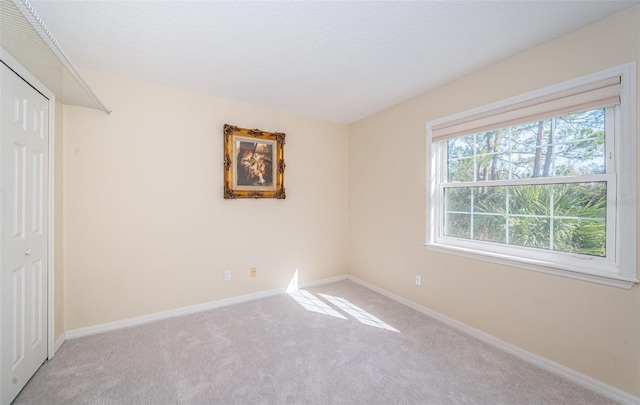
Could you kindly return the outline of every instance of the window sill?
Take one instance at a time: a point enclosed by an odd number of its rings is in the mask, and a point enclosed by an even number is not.
[[[560,268],[551,263],[488,252],[483,252],[471,249],[464,248],[434,243],[425,243],[426,248],[433,251],[455,255],[524,269],[564,277],[610,286],[619,288],[630,289],[635,284],[640,282],[638,279],[634,278],[625,277],[618,274],[580,270],[573,270],[569,268]]]

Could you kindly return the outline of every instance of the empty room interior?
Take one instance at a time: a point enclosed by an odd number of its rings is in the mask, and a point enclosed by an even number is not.
[[[640,291],[637,261],[637,166],[640,101],[637,68],[640,51],[640,0],[584,1],[253,2],[0,0],[0,131],[0,264],[0,404],[238,403],[360,404],[383,403],[594,403],[640,404]]]

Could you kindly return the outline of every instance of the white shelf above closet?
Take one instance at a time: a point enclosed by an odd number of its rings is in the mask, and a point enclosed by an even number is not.
[[[0,0],[0,46],[16,60],[25,67],[39,80],[46,86],[65,104],[80,106],[98,109],[107,113],[111,113],[83,78],[77,68],[27,0]]]

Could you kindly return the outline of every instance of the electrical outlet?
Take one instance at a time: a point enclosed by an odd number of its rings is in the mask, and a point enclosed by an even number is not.
[[[256,277],[257,275],[257,267],[251,267],[251,277]]]
[[[415,280],[415,285],[417,286],[421,286],[421,277],[420,275],[416,275]]]
[[[226,281],[230,281],[231,279],[231,272],[229,271],[225,271],[224,274],[224,280]]]

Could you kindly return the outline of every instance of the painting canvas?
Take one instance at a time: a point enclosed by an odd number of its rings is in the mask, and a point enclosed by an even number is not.
[[[274,180],[276,178],[274,171],[277,166],[273,164],[274,158],[275,142],[271,141],[261,141],[255,142],[248,138],[236,137],[234,140],[234,155],[236,163],[236,168],[234,182],[235,188],[250,187],[259,187],[267,189],[274,189],[275,185]]]

